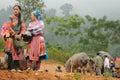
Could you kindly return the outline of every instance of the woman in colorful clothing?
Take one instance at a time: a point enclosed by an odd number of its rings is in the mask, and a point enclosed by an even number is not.
[[[8,18],[10,19],[6,22],[5,23],[7,27],[4,31],[4,27],[3,29],[3,33],[1,33],[3,37],[6,42],[6,46],[4,52],[5,50],[5,52],[8,56],[8,69],[13,70],[17,69],[15,70],[20,71],[21,71],[20,69],[20,65],[19,60],[23,59],[22,52],[22,48],[20,47],[16,47],[15,44],[15,40],[19,40],[21,39],[21,35],[25,32],[26,29],[24,24],[21,18],[21,12],[20,14],[21,10],[21,7],[17,5],[16,4],[13,8],[13,15]]]
[[[31,41],[28,45],[28,53],[30,54],[27,54],[27,67],[28,69],[39,70],[41,61],[40,57],[46,55],[46,50],[45,46],[44,33],[43,35],[44,29],[44,23],[42,19],[41,21],[41,14],[39,10],[36,10],[32,12],[31,15],[31,19],[32,21],[29,25],[27,29],[29,31],[32,33],[33,37]]]

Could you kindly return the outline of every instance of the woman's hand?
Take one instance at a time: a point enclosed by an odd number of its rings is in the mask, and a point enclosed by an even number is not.
[[[21,38],[21,34],[17,35],[16,33],[15,38],[16,39],[20,39]]]

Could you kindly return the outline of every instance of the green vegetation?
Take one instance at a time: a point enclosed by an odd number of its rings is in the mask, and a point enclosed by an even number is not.
[[[81,77],[80,73],[76,71],[75,70],[74,75],[75,80],[82,80]]]
[[[107,18],[108,17],[104,16],[101,18],[97,19],[88,15],[83,18],[76,14],[77,15],[72,15],[68,17],[49,17],[46,19],[47,25],[48,26],[53,23],[56,25],[53,27],[51,27],[51,29],[54,34],[57,38],[57,41],[60,41],[58,42],[54,41],[58,44],[57,45],[61,47],[63,51],[67,52],[71,51],[70,52],[74,53],[81,52],[85,52],[89,54],[90,53],[95,53],[102,50],[103,51],[108,51],[109,44],[113,45],[114,44],[120,44],[120,40],[119,42],[120,37],[118,37],[120,34],[119,32],[120,28],[120,21],[118,20],[107,20]],[[56,45],[56,44],[54,44],[52,45]],[[118,55],[117,53],[116,56]],[[49,44],[49,41],[48,42]]]
[[[2,52],[5,47],[5,42],[0,36],[0,52]]]
[[[54,60],[60,62],[65,63],[72,54],[70,53],[64,53],[63,51],[53,47],[51,47],[50,49],[49,47],[48,55],[49,53],[49,58],[50,60]]]
[[[104,77],[108,78],[112,77],[112,73],[105,70],[105,72],[103,74]]]

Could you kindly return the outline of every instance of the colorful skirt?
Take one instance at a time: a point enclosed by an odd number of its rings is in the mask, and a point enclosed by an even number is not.
[[[39,35],[35,36],[33,36],[33,38],[31,42],[29,44],[28,50],[29,49],[27,53],[27,57],[28,55],[30,60],[38,61],[40,56],[42,56],[46,55],[46,50],[44,37]]]

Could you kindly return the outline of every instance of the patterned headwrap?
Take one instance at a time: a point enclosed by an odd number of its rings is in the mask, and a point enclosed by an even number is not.
[[[38,18],[36,19],[41,20],[41,14],[40,10],[36,10],[31,13],[33,14]]]

